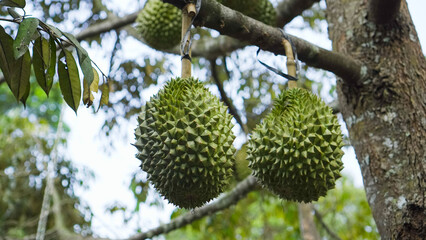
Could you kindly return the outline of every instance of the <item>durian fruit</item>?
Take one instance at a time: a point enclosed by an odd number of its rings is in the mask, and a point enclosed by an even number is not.
[[[152,47],[160,50],[169,49],[180,43],[181,35],[181,10],[171,4],[162,2],[162,0],[148,0],[136,19],[136,27],[147,44]]]
[[[141,169],[148,173],[148,178],[161,195],[177,206],[184,208],[195,208],[218,196],[225,188],[232,176],[232,171],[235,149],[232,144],[235,137],[232,132],[231,115],[227,113],[227,107],[206,89],[201,82],[193,78],[176,78],[168,82],[162,90],[151,98],[142,109],[138,119],[139,124],[135,131],[136,141],[135,145],[138,150],[136,157],[141,160]]]
[[[275,9],[272,4],[269,0],[217,0],[223,5],[240,12],[250,17],[269,25],[275,25],[275,22],[277,14]]]
[[[240,181],[244,179],[251,174],[252,171],[248,166],[249,163],[247,159],[247,144],[245,144],[238,150],[237,150],[235,158],[235,169],[234,173],[236,178],[236,180]]]
[[[257,177],[263,185],[283,199],[301,202],[317,201],[320,196],[325,196],[328,190],[334,188],[336,179],[340,177],[340,171],[344,168],[341,159],[344,153],[341,149],[343,145],[341,131],[336,116],[332,114],[332,109],[326,105],[322,100],[315,95],[303,89],[295,88],[282,92],[275,102],[273,110],[268,115],[261,124],[257,125],[248,144],[248,154],[249,166],[253,171],[253,175]]]

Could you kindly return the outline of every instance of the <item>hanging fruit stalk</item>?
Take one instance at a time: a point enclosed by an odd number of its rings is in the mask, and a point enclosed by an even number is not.
[[[195,16],[196,12],[195,4],[191,3],[188,3],[182,10],[182,41],[183,41],[187,32],[191,25],[192,18]],[[184,51],[188,50],[188,56],[184,56],[187,54],[185,52],[181,52],[182,60],[181,78],[187,78],[191,77],[191,59],[190,61],[191,54],[191,50],[187,48],[189,48],[190,39],[191,37],[189,32],[189,36],[184,44],[184,48],[183,49]]]
[[[284,45],[285,53],[287,57],[287,62],[286,62],[288,73],[288,75],[295,77],[296,77],[296,63],[294,57],[294,55],[291,44],[287,39],[283,39],[283,40],[282,44]],[[296,88],[297,86],[297,81],[293,80],[289,80],[288,83],[288,88],[291,89]]]

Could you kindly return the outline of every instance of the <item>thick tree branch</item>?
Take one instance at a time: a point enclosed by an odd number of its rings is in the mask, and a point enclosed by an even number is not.
[[[258,46],[264,50],[270,51],[277,54],[285,54],[281,44],[282,38],[281,32],[276,28],[269,26],[243,15],[212,0],[204,0],[198,18],[198,24],[210,28],[217,30],[222,34],[230,36],[241,41],[223,41],[224,38],[215,41],[204,42],[204,46],[214,47],[209,53],[220,50],[220,53],[226,53],[236,49],[241,48],[246,44],[250,44]],[[341,54],[329,51],[314,45],[304,40],[291,36],[292,41],[295,43],[300,59],[310,66],[327,70],[332,72],[341,77],[349,83],[355,83],[362,77],[361,64],[353,59]],[[109,19],[104,22],[89,27],[77,35],[77,39],[81,40],[105,32],[125,26],[134,22],[137,16],[136,12],[121,18],[116,18],[109,15]],[[182,4],[182,0],[165,0],[176,5]],[[203,51],[200,50],[199,55],[193,52],[195,56],[204,56]],[[193,48],[195,50],[197,46],[194,43]]]
[[[387,24],[392,22],[397,16],[399,12],[401,5],[401,0],[369,0],[368,11],[368,16],[370,20],[377,24]]]
[[[229,113],[233,116],[242,129],[245,133],[247,136],[248,132],[248,129],[246,125],[242,122],[240,115],[239,115],[237,110],[230,99],[228,97],[224,89],[223,84],[218,75],[217,67],[216,63],[216,59],[211,59],[213,60],[209,60],[211,68],[211,74],[214,81],[218,89],[221,96],[222,101],[228,106]]]
[[[313,4],[320,1],[321,0],[282,0],[278,5],[276,9],[277,11],[277,16],[276,25],[281,28],[288,23],[294,18],[299,15],[305,10],[310,8]]]
[[[248,193],[256,188],[257,184],[257,180],[254,176],[249,176],[244,180],[237,184],[237,186],[231,191],[222,197],[212,203],[196,209],[174,219],[169,223],[165,224],[153,229],[143,233],[138,234],[129,238],[129,240],[140,240],[144,239],[151,238],[158,235],[167,233],[174,230],[182,227],[204,217],[212,214],[227,208],[236,203],[240,200],[244,198]]]
[[[237,39],[259,47],[264,50],[272,52],[276,54],[284,55],[284,49],[282,45],[282,32],[278,29],[262,23],[224,6],[213,0],[204,0],[200,12],[197,17],[196,25],[204,26],[219,31],[221,34],[230,36]],[[330,71],[344,79],[348,84],[353,85],[357,84],[360,80],[362,76],[362,65],[357,61],[343,54],[326,50],[299,38],[293,36],[289,36],[295,45],[300,59],[310,66],[319,68]],[[175,5],[184,0],[164,0]]]

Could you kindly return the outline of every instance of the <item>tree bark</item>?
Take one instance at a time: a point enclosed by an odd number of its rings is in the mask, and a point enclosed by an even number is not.
[[[426,136],[426,62],[405,1],[401,1],[401,7],[395,19],[386,25],[377,25],[369,20],[368,13],[369,6],[368,1],[362,0],[347,1],[343,0],[327,0],[327,18],[329,25],[329,35],[333,43],[334,51],[350,56],[366,65],[364,71],[367,75],[363,82],[350,86],[339,78],[338,84],[339,106],[348,128],[351,142],[355,150],[361,169],[368,201],[382,239],[426,239],[425,218],[426,214],[425,205],[426,198],[425,194]]]

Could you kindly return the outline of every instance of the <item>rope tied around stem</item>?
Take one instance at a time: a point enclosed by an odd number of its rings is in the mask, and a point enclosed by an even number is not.
[[[297,75],[298,70],[299,72],[299,67],[297,54],[295,46],[292,41],[290,37],[285,33],[283,29],[280,29],[283,35],[283,46],[284,46],[287,58],[288,74],[285,73],[265,63],[258,59],[258,62],[262,64],[264,66],[269,70],[282,77],[286,78],[289,82],[298,80]],[[291,65],[292,64],[296,65],[295,66],[295,70],[290,70],[289,65]],[[259,47],[256,53],[256,57],[258,58],[259,53],[261,49]],[[290,49],[286,48],[286,42],[290,44],[291,48]]]
[[[188,12],[188,17],[192,18],[191,19],[189,26],[185,26],[186,30],[182,29],[182,31],[186,31],[185,32],[182,37],[182,40],[180,45],[181,51],[182,56],[181,59],[185,59],[185,58],[191,61],[190,51],[192,44],[192,40],[190,36],[190,31],[194,22],[194,21],[200,10],[201,6],[201,0],[196,0],[195,3],[195,13],[191,12]],[[185,11],[186,6],[190,4],[194,4],[193,1],[187,0],[186,3],[185,7],[182,8],[182,11]]]

